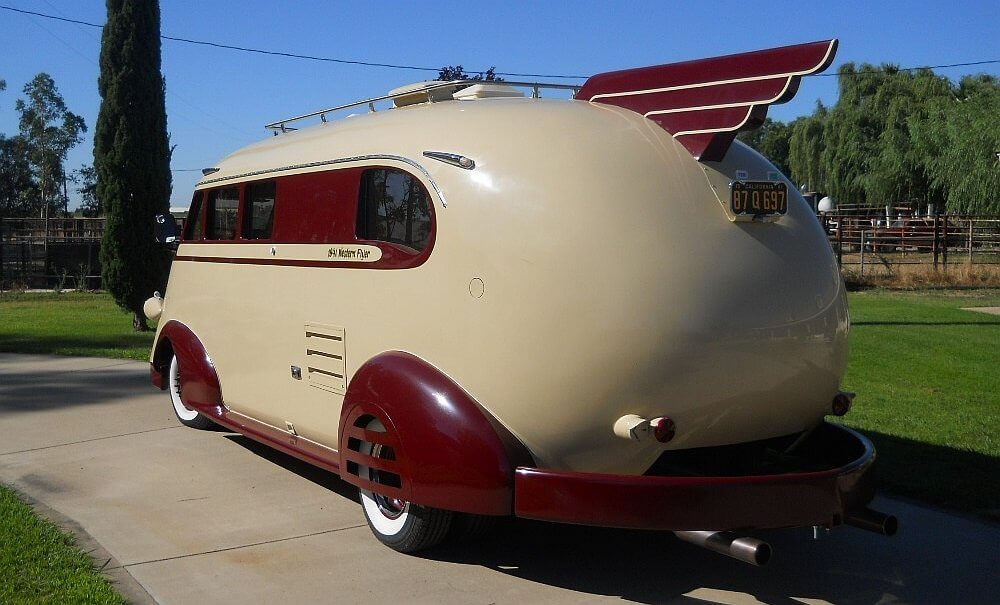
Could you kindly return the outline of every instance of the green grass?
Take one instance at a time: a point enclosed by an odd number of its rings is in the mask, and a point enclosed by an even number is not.
[[[1000,316],[962,310],[974,306],[1000,306],[1000,290],[899,292],[875,290],[850,294],[852,324],[850,365],[843,386],[858,394],[854,408],[843,421],[869,435],[878,449],[880,486],[889,491],[939,505],[1000,518]]]
[[[137,333],[132,330],[132,316],[120,310],[107,293],[72,292],[52,293],[6,293],[0,294],[0,352],[35,353],[144,360],[148,358],[153,336],[153,332]]]
[[[14,491],[0,485],[0,575],[0,603],[7,605],[53,603],[124,604],[125,600],[115,592],[110,583],[97,571],[91,558],[75,547],[74,538],[51,523],[37,517],[29,506],[20,500]]]

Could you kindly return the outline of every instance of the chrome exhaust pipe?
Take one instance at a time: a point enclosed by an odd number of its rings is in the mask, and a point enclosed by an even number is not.
[[[898,520],[895,516],[879,512],[868,508],[853,511],[847,514],[844,519],[845,523],[859,528],[886,536],[892,536],[898,532]]]
[[[772,549],[769,544],[758,539],[747,537],[740,537],[730,532],[722,531],[673,531],[675,535],[682,540],[727,556],[758,566],[766,565],[771,557]]]

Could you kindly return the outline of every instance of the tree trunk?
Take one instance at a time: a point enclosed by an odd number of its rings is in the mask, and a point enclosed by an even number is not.
[[[141,312],[135,312],[133,319],[133,328],[135,332],[146,332],[150,331],[150,327],[148,325],[144,316]]]

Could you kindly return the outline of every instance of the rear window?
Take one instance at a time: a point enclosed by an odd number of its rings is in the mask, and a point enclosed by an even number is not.
[[[366,169],[362,176],[357,223],[357,235],[359,239],[384,241],[408,247],[416,251],[423,251],[429,245],[432,229],[432,221],[428,192],[417,178],[401,170],[386,168]]]
[[[230,240],[235,239],[239,201],[239,187],[234,187],[212,190],[209,195],[209,201],[207,209],[207,228],[206,239],[215,240]]]

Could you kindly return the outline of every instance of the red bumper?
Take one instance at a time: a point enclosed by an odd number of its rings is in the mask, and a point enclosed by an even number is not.
[[[841,524],[847,512],[862,509],[874,495],[872,471],[876,453],[869,440],[856,432],[836,425],[823,424],[810,438],[811,448],[819,459],[809,460],[813,467],[820,466],[822,470],[765,475],[731,476],[631,476],[570,472],[518,467],[515,477],[515,514],[520,517],[559,522],[610,527],[669,530],[724,530]]]

